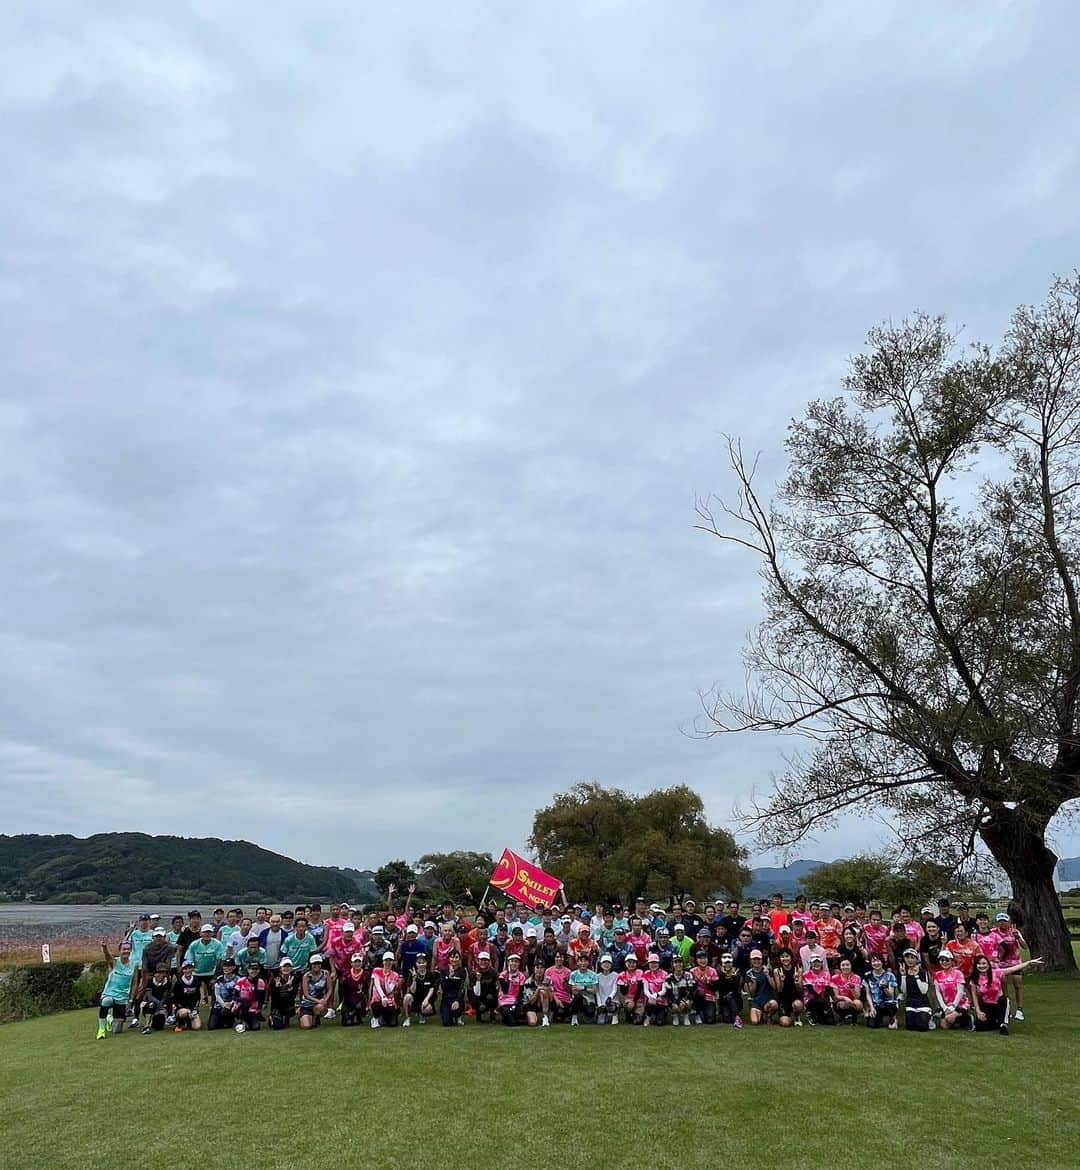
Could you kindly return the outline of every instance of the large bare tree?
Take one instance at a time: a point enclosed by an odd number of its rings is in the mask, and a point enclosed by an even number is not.
[[[812,741],[747,815],[764,846],[787,847],[844,812],[875,813],[890,820],[905,851],[961,863],[982,843],[1007,874],[1024,915],[1028,940],[1053,968],[1076,967],[1052,877],[1057,859],[1045,840],[1050,821],[1080,796],[1080,599],[1080,276],[1056,281],[1043,305],[1018,309],[1002,345],[961,350],[943,320],[923,315],[871,331],[865,350],[853,359],[842,397],[813,403],[787,434],[788,474],[771,503],[762,496],[738,440],[728,441],[735,498],[699,503],[700,527],[760,558],[767,615],[746,649],[751,682],[744,695],[713,694],[706,700],[704,726],[709,734],[743,730],[796,731]]]

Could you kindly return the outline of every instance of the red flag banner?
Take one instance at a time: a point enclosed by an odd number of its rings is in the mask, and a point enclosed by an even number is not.
[[[510,897],[534,907],[541,905],[552,906],[562,885],[561,881],[510,850],[505,848],[490,878],[490,885]]]

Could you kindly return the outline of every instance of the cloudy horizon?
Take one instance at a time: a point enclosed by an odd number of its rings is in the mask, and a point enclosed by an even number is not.
[[[965,10],[906,4],[733,12],[708,4],[514,7],[470,3],[418,13],[387,4],[289,15],[248,4],[133,11],[120,5],[7,5],[0,15],[10,66],[0,78],[4,139],[0,519],[0,785],[7,833],[132,831],[243,838],[309,862],[369,867],[434,850],[522,848],[536,808],[583,779],[637,791],[687,782],[721,825],[780,769],[792,740],[690,737],[700,690],[741,685],[740,647],[762,612],[754,560],[695,531],[694,497],[728,490],[723,433],[762,453],[763,482],[782,477],[785,425],[810,399],[838,392],[846,361],[874,324],[919,310],[945,313],[967,340],[997,340],[1017,304],[1036,301],[1080,256],[1073,5],[999,2]],[[838,857],[883,839],[875,822],[850,821],[806,844],[801,856]],[[1063,822],[1052,837],[1062,855],[1080,854],[1080,832]]]

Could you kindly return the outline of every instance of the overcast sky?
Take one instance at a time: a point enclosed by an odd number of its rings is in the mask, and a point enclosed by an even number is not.
[[[762,610],[754,562],[694,531],[694,495],[726,489],[722,431],[765,451],[764,482],[779,478],[785,425],[809,398],[832,393],[870,325],[920,308],[945,312],[973,338],[996,338],[1016,303],[1033,301],[1080,257],[1080,103],[1074,81],[1080,13],[1072,3],[889,4],[732,6],[715,4],[486,4],[347,6],[187,5],[3,4],[0,133],[0,832],[130,830],[246,838],[309,861],[367,866],[436,849],[521,847],[536,808],[579,779],[638,790],[689,782],[718,822],[783,763],[775,740],[688,738],[702,688],[740,682],[739,647]],[[804,856],[832,857],[878,839],[874,827],[855,822],[805,847]],[[1058,846],[1080,853],[1076,831],[1061,830]]]

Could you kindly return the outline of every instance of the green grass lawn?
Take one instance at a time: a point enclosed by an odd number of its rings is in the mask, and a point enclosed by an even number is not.
[[[813,1162],[851,1170],[877,1165],[1075,1168],[1080,1162],[1080,980],[1035,975],[1026,981],[1028,1019],[1008,1037],[937,1032],[925,1035],[846,1029],[661,1028],[556,1027],[543,1032],[487,1026],[444,1030],[436,1024],[404,1030],[343,1029],[333,1023],[314,1032],[123,1035],[95,1042],[96,1011],[68,1013],[0,1027],[0,1109],[5,1135],[0,1166],[76,1168],[135,1166],[158,1156],[175,1165],[234,1164],[301,1170],[317,1165],[409,1168],[452,1158],[452,1164],[549,1170],[570,1160],[588,1167],[675,1166],[803,1167]]]

